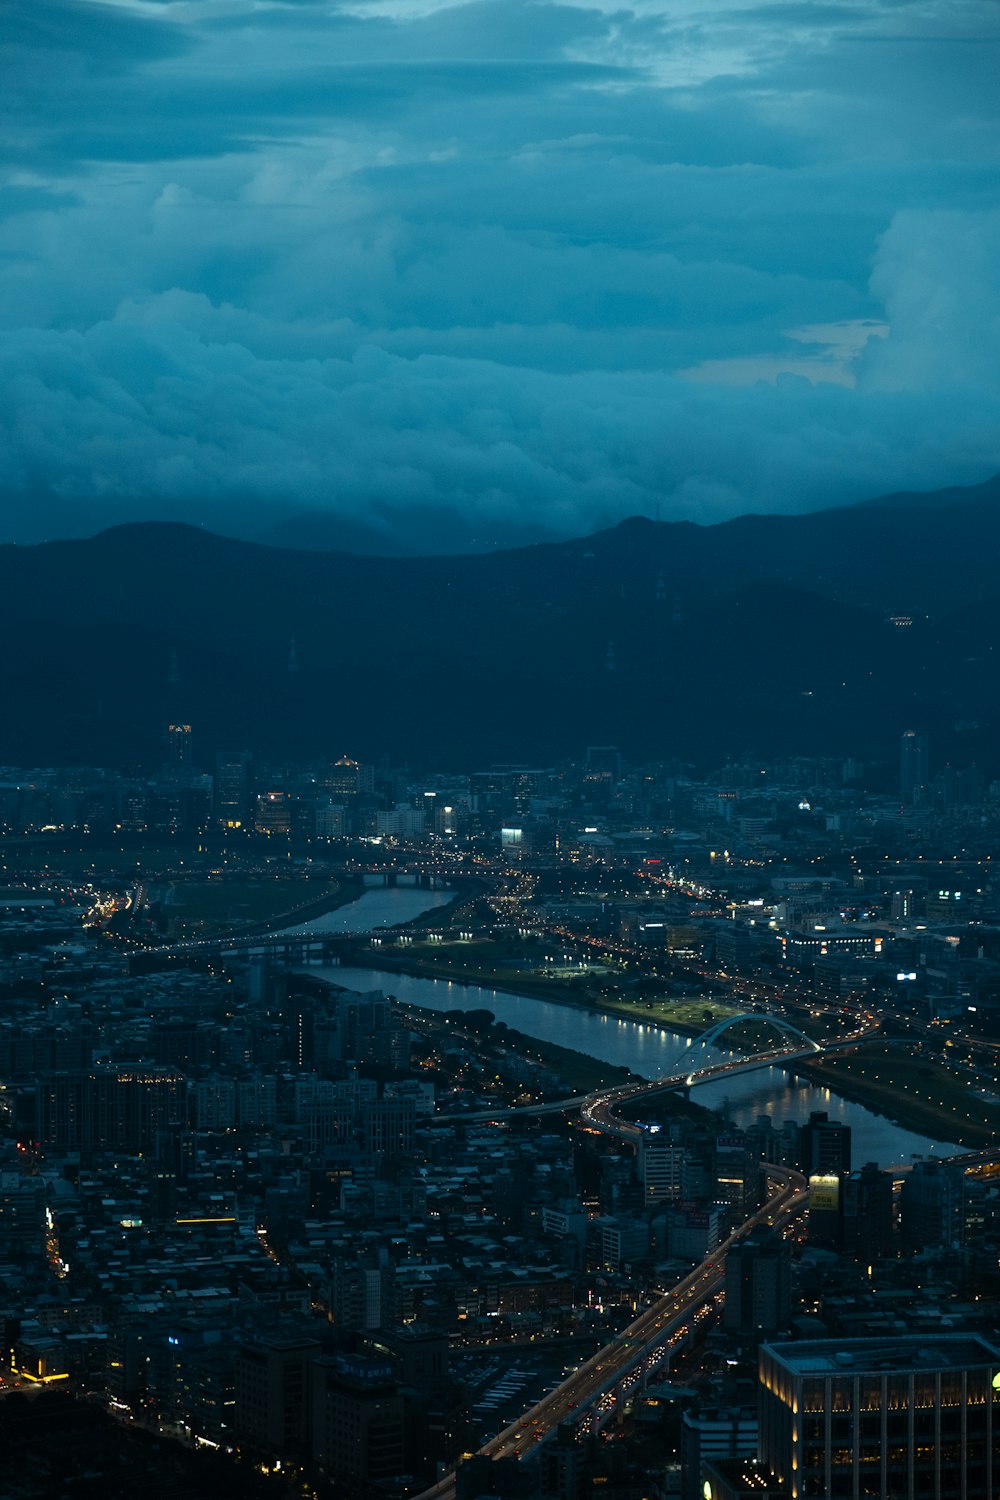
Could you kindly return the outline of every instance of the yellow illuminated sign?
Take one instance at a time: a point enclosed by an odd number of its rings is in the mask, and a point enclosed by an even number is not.
[[[832,1174],[812,1175],[809,1180],[809,1208],[815,1210],[834,1211],[838,1209],[840,1184],[838,1176]]]

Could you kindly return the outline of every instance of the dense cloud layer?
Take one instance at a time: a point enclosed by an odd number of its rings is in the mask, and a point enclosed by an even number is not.
[[[14,538],[83,531],[136,515],[177,516],[252,535],[301,510],[331,511],[390,543],[441,545],[583,530],[637,511],[709,521],[748,509],[799,509],[892,489],[977,481],[1000,466],[1000,215],[996,197],[998,14],[992,6],[940,0],[756,5],[685,0],[590,3],[204,0],[14,2],[5,8],[3,74],[14,83],[0,200],[0,487]]]

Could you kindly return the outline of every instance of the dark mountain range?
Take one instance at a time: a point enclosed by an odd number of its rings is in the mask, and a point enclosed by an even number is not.
[[[269,548],[178,525],[149,523],[114,528],[90,539],[0,548],[0,618],[6,647],[0,666],[0,758],[14,764],[156,761],[168,719],[191,721],[204,763],[217,748],[249,748],[303,759],[343,751],[455,767],[509,760],[542,762],[592,743],[616,742],[630,755],[719,759],[748,752],[889,754],[902,727],[927,727],[943,753],[961,723],[962,753],[992,770],[997,723],[995,664],[1000,657],[1000,586],[994,573],[1000,533],[1000,478],[973,489],[883,500],[799,517],[751,516],[710,528],[634,519],[585,539],[469,556],[392,558]]]

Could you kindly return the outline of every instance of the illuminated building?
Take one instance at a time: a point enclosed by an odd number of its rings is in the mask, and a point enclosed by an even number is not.
[[[650,1206],[679,1198],[681,1194],[684,1147],[672,1141],[667,1133],[643,1131],[639,1146],[637,1166],[646,1204]]]
[[[924,1500],[993,1500],[1000,1491],[1000,1350],[976,1334],[763,1344],[759,1354],[760,1460],[787,1488],[791,1500],[879,1497],[884,1500],[920,1497]]]
[[[288,835],[291,825],[291,798],[287,792],[275,790],[257,795],[255,805],[255,828],[258,833]]]
[[[235,828],[244,826],[247,822],[250,803],[251,777],[251,756],[249,751],[219,752],[216,757],[214,785],[214,816],[216,821],[226,827]]]
[[[728,1205],[731,1211],[730,1217],[733,1224],[740,1222],[751,1214],[762,1203],[762,1181],[758,1159],[750,1152],[745,1132],[731,1132],[719,1136],[716,1141],[715,1159],[717,1190],[717,1200]]]
[[[706,1462],[702,1470],[704,1477],[698,1500],[787,1500],[788,1489],[777,1483],[755,1459],[726,1459]]]
[[[190,723],[171,723],[167,729],[168,752],[168,764],[175,770],[190,770],[192,762],[191,744],[192,730]]]
[[[758,1441],[758,1417],[751,1407],[739,1406],[726,1407],[703,1405],[697,1409],[684,1411],[681,1433],[681,1500],[702,1500],[704,1493],[703,1465],[708,1461],[729,1458],[750,1458],[756,1454]]]

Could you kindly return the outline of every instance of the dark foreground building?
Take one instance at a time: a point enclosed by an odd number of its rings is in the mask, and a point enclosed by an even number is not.
[[[760,1450],[761,1463],[786,1487],[791,1500],[879,1497],[883,1500],[993,1500],[1000,1495],[1000,1350],[975,1334],[763,1344],[759,1356]]]

